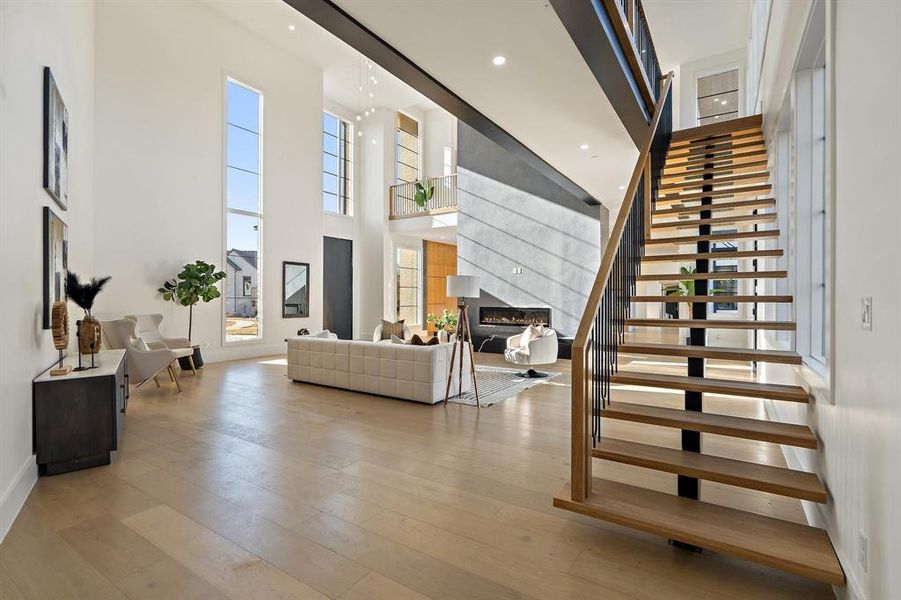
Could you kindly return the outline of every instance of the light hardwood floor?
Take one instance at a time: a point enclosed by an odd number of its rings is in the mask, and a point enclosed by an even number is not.
[[[561,360],[554,368],[563,375],[484,410],[455,404],[431,406],[288,382],[282,357],[206,365],[196,377],[183,373],[181,395],[170,386],[143,389],[132,396],[120,450],[111,466],[40,479],[0,550],[0,598],[65,599],[335,598],[354,599],[458,598],[496,600],[508,598],[693,598],[832,598],[830,587],[715,554],[693,554],[672,548],[664,540],[552,508],[551,500],[569,477],[569,364]],[[705,482],[703,498],[793,520],[804,518],[798,501]],[[705,435],[705,451],[784,465],[777,446]],[[674,490],[674,477],[642,469],[594,461],[599,475],[665,490]],[[605,422],[605,435],[676,447],[678,432],[621,422]],[[708,407],[736,414],[762,416],[760,401],[709,398]],[[654,393],[660,404],[678,406],[679,394]],[[627,388],[618,390],[617,400],[635,399],[642,394]],[[720,374],[734,378],[751,376],[733,365]],[[502,364],[497,355],[481,355],[478,362]],[[641,369],[651,358],[632,361],[630,368]]]

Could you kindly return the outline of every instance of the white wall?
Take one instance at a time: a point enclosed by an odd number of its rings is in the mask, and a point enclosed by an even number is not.
[[[32,378],[50,366],[56,355],[49,330],[42,330],[42,207],[49,206],[68,224],[70,269],[85,276],[93,274],[93,103],[94,85],[93,4],[85,2],[0,2],[0,255],[5,256],[4,279],[8,285],[0,286],[0,312],[4,317],[4,343],[0,345],[0,527],[0,541],[4,537],[35,480],[37,471],[32,451]],[[43,66],[50,66],[69,113],[69,211],[61,211],[42,187],[42,122]],[[70,314],[75,318],[79,309],[70,304]]]
[[[456,119],[449,113],[442,109],[438,108],[424,112],[423,166],[424,176],[429,177],[438,177],[443,175],[444,155],[444,147],[451,147],[453,160],[452,165],[455,169],[456,161]]]
[[[697,126],[697,78],[733,68],[739,67],[740,103],[739,116],[746,116],[743,99],[745,95],[744,86],[744,73],[747,56],[744,47],[732,51],[679,65],[677,82],[673,90],[674,97],[678,95],[678,101],[674,101],[673,109],[674,113],[674,129],[684,129]]]
[[[223,313],[220,301],[195,307],[194,341],[204,346],[208,361],[284,351],[283,339],[301,327],[322,328],[322,247],[323,223],[321,197],[322,73],[238,26],[215,11],[193,2],[98,3],[96,10],[96,109],[98,116],[96,132],[96,271],[114,276],[108,290],[98,298],[101,314],[112,317],[131,312],[163,312],[167,334],[186,334],[187,310],[162,302],[156,291],[163,280],[174,275],[186,263],[200,258],[224,268],[223,164],[224,80],[229,75],[263,92],[263,341],[223,346]],[[285,260],[311,263],[310,319],[281,319],[281,263]]]
[[[901,404],[897,398],[901,383],[901,317],[899,313],[901,248],[896,244],[901,228],[901,174],[901,154],[897,142],[901,137],[901,111],[898,100],[901,95],[901,5],[895,2],[841,1],[827,4],[835,10],[827,19],[827,57],[831,47],[834,81],[834,96],[827,101],[834,113],[834,177],[831,189],[833,222],[830,329],[832,337],[830,378],[821,378],[806,368],[797,371],[816,396],[808,411],[775,403],[769,409],[781,420],[811,423],[821,443],[817,453],[786,451],[790,466],[818,471],[830,493],[829,505],[804,504],[812,523],[827,528],[848,578],[848,589],[838,591],[841,596],[873,600],[901,598],[901,524],[899,520],[901,474],[896,461],[901,452]],[[761,92],[766,130],[771,133],[777,126],[792,73],[811,3],[774,3],[761,80]],[[861,329],[859,318],[862,296],[873,296],[873,331]],[[867,569],[859,561],[859,534],[869,537]]]

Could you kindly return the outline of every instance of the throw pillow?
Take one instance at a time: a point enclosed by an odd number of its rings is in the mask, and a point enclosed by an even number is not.
[[[527,348],[531,340],[540,337],[540,333],[537,327],[533,325],[529,325],[523,332],[520,337],[520,348]]]
[[[399,344],[403,345],[408,343],[403,339],[395,335],[392,335],[390,339],[391,343],[395,344]]]
[[[331,334],[329,330],[324,330],[316,333],[310,334],[309,333],[308,337],[313,338],[325,338],[325,339],[329,338]]]
[[[416,346],[421,346],[426,345],[418,334],[415,334],[411,337],[410,344]]]
[[[437,336],[432,336],[425,344],[425,345],[430,346],[439,344],[439,340]]]
[[[393,323],[388,321],[382,320],[381,339],[385,340],[389,339],[393,336],[397,336],[403,339],[404,337],[404,319]]]

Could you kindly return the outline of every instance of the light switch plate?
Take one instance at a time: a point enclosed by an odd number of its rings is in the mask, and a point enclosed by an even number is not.
[[[872,297],[861,297],[861,305],[860,322],[862,330],[872,331],[873,327],[872,318]]]

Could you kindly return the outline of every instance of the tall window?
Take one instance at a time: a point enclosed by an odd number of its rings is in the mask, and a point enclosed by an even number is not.
[[[420,323],[421,309],[421,255],[420,251],[412,248],[396,247],[396,318],[399,320],[403,319],[407,324]]]
[[[396,175],[397,183],[407,183],[420,180],[419,122],[402,113],[398,112],[396,116]]]
[[[228,78],[226,88],[226,246],[225,343],[260,339],[262,335],[261,290],[261,232],[262,219],[261,202],[262,156],[262,97],[261,92]]]
[[[722,280],[712,280],[710,293],[716,296],[717,300],[713,304],[713,312],[724,312],[735,311],[739,308],[736,303],[729,301],[727,297],[737,295],[739,282],[735,279],[724,279]],[[733,242],[724,241],[711,243],[711,251],[715,253],[722,253],[723,259],[713,260],[712,270],[717,273],[721,272],[725,273],[738,271],[738,264],[736,260],[727,258],[729,253],[737,251],[737,245]],[[734,233],[738,230],[719,231],[716,233]]]
[[[739,69],[733,69],[728,71],[697,78],[697,114],[698,126],[726,120],[734,119],[739,116]]]
[[[827,291],[827,253],[826,242],[828,238],[827,225],[826,164],[826,82],[825,66],[813,70],[812,77],[812,166],[813,172],[811,202],[811,307],[812,323],[810,341],[810,356],[825,365],[827,325],[826,319]]]
[[[452,149],[447,146],[443,146],[443,175],[446,176],[453,174],[453,160]]]
[[[326,211],[343,215],[352,215],[352,129],[349,123],[327,112],[323,112],[323,206]]]

